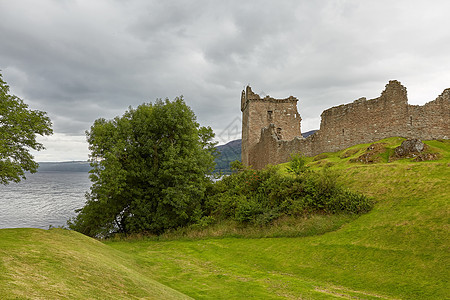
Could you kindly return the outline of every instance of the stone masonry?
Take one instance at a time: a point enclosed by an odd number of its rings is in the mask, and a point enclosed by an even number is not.
[[[245,92],[243,91],[241,97],[241,111],[243,112],[242,121],[242,163],[249,166],[249,154],[251,149],[257,144],[260,139],[261,133],[261,129],[267,127],[271,124],[276,124],[271,133],[277,141],[294,139],[301,132],[300,127],[300,116],[297,110],[297,99],[291,96],[285,99],[275,99],[268,96],[261,99],[260,96],[254,93],[248,85]]]
[[[446,89],[440,96],[422,106],[408,105],[406,88],[399,82],[394,80],[389,82],[379,98],[368,100],[362,97],[352,103],[333,107],[324,111],[321,116],[320,130],[306,138],[301,137],[300,124],[301,118],[297,111],[297,99],[291,96],[285,99],[274,99],[268,96],[261,98],[248,87],[242,93],[241,99],[242,123],[242,164],[259,169],[269,164],[277,164],[288,161],[292,153],[301,153],[307,156],[312,156],[325,152],[332,152],[341,150],[356,144],[373,142],[385,138],[397,136],[408,138],[419,138],[423,140],[436,139],[450,139],[450,89]]]

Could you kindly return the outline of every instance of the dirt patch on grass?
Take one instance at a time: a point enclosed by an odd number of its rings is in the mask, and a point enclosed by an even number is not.
[[[376,143],[369,146],[362,155],[359,156],[350,160],[352,162],[358,162],[366,164],[369,164],[381,162],[383,159],[381,155],[382,154],[386,152],[386,143]]]

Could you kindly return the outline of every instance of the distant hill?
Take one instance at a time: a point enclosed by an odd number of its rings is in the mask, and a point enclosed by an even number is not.
[[[86,161],[70,161],[66,162],[39,162],[39,165],[38,172],[88,172],[91,170],[90,163]]]
[[[231,173],[230,163],[237,160],[240,161],[241,159],[241,138],[230,142],[224,145],[216,146],[217,149],[220,153],[219,157],[215,160],[216,166],[215,172],[219,173],[220,172],[227,174]]]
[[[311,135],[315,133],[317,130],[313,130],[306,132],[302,133],[302,135],[305,139],[306,138]]]

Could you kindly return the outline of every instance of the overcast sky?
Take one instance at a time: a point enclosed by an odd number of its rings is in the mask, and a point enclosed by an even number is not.
[[[87,160],[88,151],[84,133],[99,116],[109,119],[124,113],[130,105],[135,107],[144,102],[152,102],[159,98],[172,98],[182,95],[196,114],[199,122],[212,127],[221,143],[240,137],[240,93],[248,83],[258,94],[281,98],[292,95],[298,98],[303,132],[319,128],[321,112],[329,107],[351,102],[359,97],[377,98],[389,80],[396,79],[406,86],[410,104],[423,104],[434,99],[450,86],[450,1],[379,0],[321,1],[229,1],[67,0],[0,0],[0,71],[14,93],[35,109],[46,111],[53,122],[54,135],[40,139],[48,149],[34,154],[37,161]]]

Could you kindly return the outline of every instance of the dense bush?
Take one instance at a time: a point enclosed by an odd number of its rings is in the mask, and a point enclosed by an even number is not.
[[[325,168],[320,172],[314,172],[308,169],[304,163],[304,158],[297,156],[292,160],[288,170],[290,174],[283,174],[275,167],[268,167],[262,170],[255,170],[242,168],[239,172],[223,178],[212,186],[205,204],[206,213],[218,219],[232,219],[241,223],[248,223],[260,225],[268,224],[273,220],[283,215],[294,215],[298,216],[313,213],[323,213],[327,214],[344,212],[357,214],[369,211],[373,205],[366,196],[349,191],[338,183],[336,174]]]

